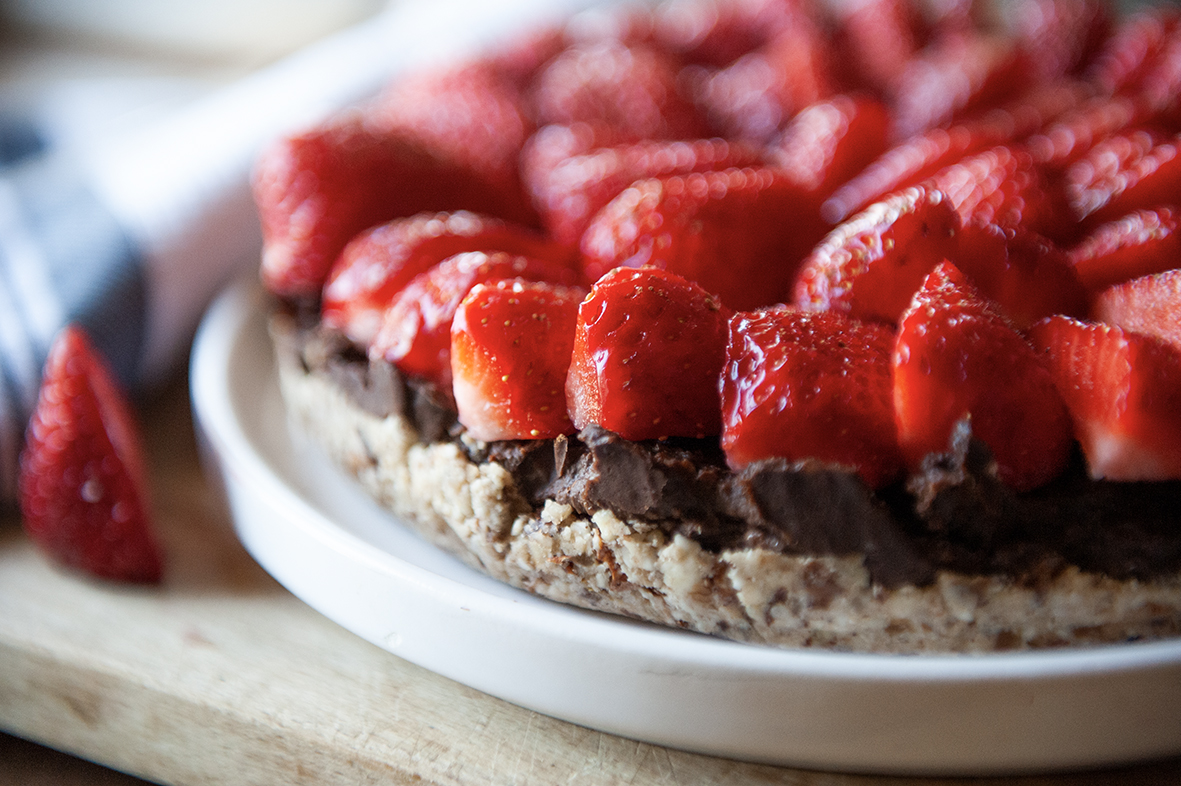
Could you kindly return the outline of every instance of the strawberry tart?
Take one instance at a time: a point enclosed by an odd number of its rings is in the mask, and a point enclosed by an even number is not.
[[[1002,17],[973,2],[865,1],[841,12],[803,0],[665,0],[657,5],[608,8],[464,62],[401,78],[373,101],[271,146],[256,167],[255,193],[264,231],[262,280],[275,299],[272,332],[289,415],[377,499],[428,538],[494,578],[560,602],[760,645],[885,652],[976,652],[1146,640],[1181,635],[1181,12],[1155,8],[1117,19],[1100,0],[1016,0]]]

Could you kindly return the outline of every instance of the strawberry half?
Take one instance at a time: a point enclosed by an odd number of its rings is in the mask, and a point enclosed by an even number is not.
[[[162,578],[162,557],[147,507],[147,486],[138,431],[125,397],[80,327],[66,326],[54,340],[45,367],[39,399],[29,425],[20,464],[19,493],[24,529],[35,543],[56,562],[97,577],[121,582],[156,583]]]
[[[431,382],[446,396],[451,388],[451,364],[450,353],[452,320],[461,301],[476,284],[514,278],[569,284],[577,283],[573,271],[562,265],[542,260],[500,252],[466,252],[450,257],[413,279],[397,296],[383,315],[381,326],[369,350],[370,356],[383,359],[395,365],[403,372]]]
[[[1118,327],[1126,331],[1152,336],[1181,350],[1181,270],[1172,270],[1161,273],[1142,277],[1109,288],[1098,295],[1093,304],[1093,317],[1098,321]]]
[[[812,313],[778,308],[737,314],[731,319],[721,390],[723,421],[721,444],[731,468],[738,469],[759,460],[778,457],[792,461],[810,458],[854,468],[870,487],[881,487],[895,478],[902,466],[895,432],[891,359],[895,336],[887,326],[859,322],[834,312]]]
[[[577,314],[586,290],[547,283],[512,279],[474,286],[457,308],[451,327],[451,359],[455,400],[459,419],[471,436],[482,441],[552,438],[575,430],[567,414],[565,385],[571,359]]]
[[[905,461],[912,470],[918,470],[927,454],[947,452],[955,424],[968,417],[973,435],[988,445],[996,461],[1000,480],[1019,490],[1033,489],[1055,478],[1065,466],[1072,442],[1071,422],[1048,369],[1032,347],[969,285],[960,270],[945,261],[927,277],[900,323],[894,355],[894,398],[898,437]]]
[[[1117,220],[1098,226],[1077,244],[1068,250],[1068,259],[1082,284],[1089,292],[1096,293],[1110,286],[1136,278],[1166,271],[1181,264],[1181,237],[1176,211],[1166,208],[1135,211]]]
[[[837,310],[857,319],[896,323],[925,277],[939,262],[953,255],[960,222],[953,208],[941,193],[915,187],[892,195],[837,227],[812,252],[801,265],[794,289],[794,304],[804,310],[818,311]]]
[[[720,433],[719,378],[723,364],[730,311],[701,287],[672,273],[654,268],[618,268],[607,273],[596,284],[580,306],[567,385],[568,408],[575,426],[580,429],[595,423],[631,441],[676,436],[701,437]]]
[[[340,330],[360,346],[369,346],[379,329],[383,313],[400,291],[418,275],[453,255],[470,251],[501,251],[564,263],[570,252],[525,227],[493,218],[464,211],[436,213],[421,213],[382,224],[365,231],[349,242],[331,269],[322,294],[321,314],[324,324]]]
[[[1181,136],[1164,139],[1149,131],[1140,130],[1116,134],[1098,143],[1066,170],[1065,177],[1066,193],[1076,217],[1089,227],[1118,219],[1136,210],[1177,205],[1181,191],[1181,157],[1177,148]]]
[[[733,309],[755,308],[781,300],[791,283],[799,260],[823,233],[805,192],[781,171],[764,167],[710,172],[638,181],[623,191],[597,214],[584,234],[581,245],[586,275],[592,281],[616,266],[637,267],[648,265],[664,269],[695,282]]]
[[[1181,479],[1181,354],[1173,347],[1148,336],[1139,335],[1108,325],[1087,323],[1062,317],[1051,317],[1031,328],[1030,339],[1044,354],[1074,423],[1075,435],[1081,445],[1091,477],[1122,481]]]

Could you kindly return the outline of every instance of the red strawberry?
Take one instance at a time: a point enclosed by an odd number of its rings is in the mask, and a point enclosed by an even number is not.
[[[1091,477],[1123,481],[1181,479],[1181,354],[1173,347],[1148,336],[1131,333],[1109,325],[1087,323],[1062,317],[1051,317],[1032,328],[1030,338],[1045,356],[1073,421],[1076,437],[1081,445]]]
[[[888,94],[903,72],[924,44],[928,32],[924,29],[917,4],[909,0],[868,0],[864,2],[848,5],[839,21],[835,36],[835,43],[850,82],[868,88],[878,94]]]
[[[779,308],[738,314],[731,319],[721,391],[723,425],[721,443],[730,467],[737,469],[766,458],[780,457],[791,461],[812,458],[854,468],[871,487],[881,487],[895,478],[902,466],[895,433],[891,357],[894,341],[893,332],[885,326],[858,322],[836,313],[809,313]]]
[[[1022,228],[1007,229],[994,224],[973,224],[962,229],[956,239],[956,250],[951,258],[977,289],[986,297],[1019,329],[1024,329],[1044,317],[1053,314],[1080,316],[1086,314],[1088,303],[1087,294],[1070,264],[1066,252],[1047,239]]]
[[[421,213],[379,225],[361,233],[347,245],[332,268],[322,294],[321,315],[323,323],[342,331],[360,346],[368,346],[379,328],[383,314],[399,292],[417,276],[448,257],[466,251],[501,251],[563,263],[570,252],[526,228],[482,215],[459,211],[448,213]]]
[[[1135,279],[1112,287],[1099,294],[1093,305],[1093,315],[1096,320],[1135,333],[1152,336],[1181,350],[1181,269],[1164,272]]]
[[[682,75],[692,98],[716,132],[728,138],[744,139],[760,144],[769,141],[793,115],[803,108],[836,93],[836,85],[829,60],[828,42],[813,21],[800,16],[765,45],[719,70],[690,65]]]
[[[965,116],[999,104],[1022,92],[1028,85],[1028,64],[1020,52],[1010,42],[981,35],[947,38],[909,62],[895,86],[893,107],[897,134],[902,138],[950,123]]]
[[[1113,29],[1112,15],[1106,5],[1096,0],[1020,0],[1007,10],[1014,27],[1018,44],[1031,60],[1033,79],[1045,82],[1076,74],[1088,65],[1108,39]]]
[[[1089,227],[1118,219],[1135,210],[1178,205],[1181,193],[1181,157],[1178,153],[1179,136],[1165,140],[1150,132],[1141,130],[1117,134],[1098,143],[1066,171],[1066,192],[1076,216]]]
[[[1028,93],[984,114],[970,118],[946,128],[935,128],[901,141],[833,193],[823,206],[822,213],[828,222],[836,223],[892,192],[918,183],[968,155],[1020,139],[1040,129],[1056,117],[1082,100],[1085,89],[1071,83],[1057,83]]]
[[[959,223],[956,213],[942,194],[917,187],[894,194],[837,227],[814,249],[801,266],[795,283],[794,302],[801,309],[814,311],[837,310],[858,319],[880,321],[895,324],[928,272],[954,252]]]
[[[654,37],[659,46],[678,55],[689,62],[721,67],[763,45],[782,25],[793,4],[774,0],[748,0],[744,2],[731,2],[727,0],[669,0],[658,5],[655,11]]]
[[[457,308],[451,328],[451,356],[454,394],[460,422],[472,437],[483,441],[550,438],[575,430],[567,414],[565,384],[571,358],[578,307],[586,293],[583,289],[514,279],[475,285]]]
[[[780,300],[790,284],[799,259],[821,235],[818,217],[809,214],[807,195],[782,172],[766,167],[691,174],[636,182],[621,193],[595,216],[583,237],[581,247],[588,280],[594,280],[613,267],[653,265],[696,282],[732,308],[753,308]]]
[[[24,528],[34,542],[54,560],[94,576],[115,581],[154,583],[162,578],[162,557],[147,506],[147,486],[137,425],[123,394],[81,328],[67,325],[55,339],[46,364],[39,399],[29,425],[20,464],[19,493]]]
[[[967,283],[961,272],[949,263],[942,263],[926,279],[900,323],[894,355],[894,397],[899,443],[908,466],[917,470],[927,454],[946,452],[956,423],[969,417],[972,433],[991,448],[1002,481],[1019,490],[1036,488],[1057,476],[1065,466],[1072,442],[1071,423],[1049,371],[1030,345]]]
[[[533,99],[540,124],[604,123],[619,133],[622,141],[640,141],[646,139],[690,139],[708,136],[702,120],[693,105],[677,93],[678,63],[668,54],[646,45],[628,46],[615,39],[605,39],[569,47],[547,64],[533,84]]]
[[[466,209],[498,215],[506,196],[497,189],[470,179],[462,167],[432,154],[400,132],[377,128],[365,116],[351,113],[314,130],[280,140],[261,156],[254,178],[254,196],[260,214],[263,236],[262,278],[270,291],[287,298],[317,298],[333,263],[348,241],[362,230],[398,216],[407,216],[423,211]]]
[[[1155,210],[1139,210],[1110,223],[1100,225],[1068,251],[1068,258],[1082,284],[1088,291],[1095,293],[1113,285],[1135,278],[1165,271],[1181,265],[1181,236],[1178,232],[1178,220],[1174,210],[1162,208]]]
[[[568,284],[575,284],[575,276],[569,268],[552,262],[504,253],[466,252],[449,258],[416,277],[399,293],[384,314],[380,328],[369,350],[370,356],[384,359],[394,364],[403,372],[434,384],[443,395],[449,395],[451,384],[451,326],[456,309],[472,287],[478,284],[513,278]]]
[[[1060,172],[1086,153],[1095,144],[1113,134],[1133,126],[1143,118],[1143,110],[1135,100],[1121,96],[1100,96],[1084,100],[1080,99],[1080,103],[1024,140],[1024,147],[1030,152],[1038,166],[1051,172]]]
[[[754,165],[761,160],[758,151],[752,147],[717,139],[686,141],[651,141],[598,149],[564,159],[550,169],[533,171],[528,186],[548,231],[559,242],[576,247],[592,217],[625,188],[636,180]]]
[[[826,198],[840,185],[855,175],[885,151],[889,124],[888,110],[880,101],[864,96],[853,97],[841,95],[804,108],[792,119],[768,151],[768,159],[771,164],[784,170],[790,177],[818,199]]]
[[[702,288],[672,273],[654,268],[622,269],[611,270],[598,281],[580,307],[567,386],[568,411],[577,429],[596,424],[632,441],[677,436],[699,437],[717,434],[720,429],[719,376],[722,370],[730,311]]]
[[[1156,61],[1171,31],[1175,28],[1178,14],[1175,9],[1161,7],[1142,9],[1124,19],[1104,45],[1087,71],[1088,78],[1096,84],[1102,93],[1108,95],[1131,88],[1140,80]]]
[[[520,182],[518,162],[522,147],[533,130],[523,94],[491,60],[463,63],[458,66],[412,73],[397,80],[369,107],[370,122],[413,141],[439,159],[461,168],[469,186],[500,196],[490,212],[499,217],[524,224],[535,224],[537,220]]]

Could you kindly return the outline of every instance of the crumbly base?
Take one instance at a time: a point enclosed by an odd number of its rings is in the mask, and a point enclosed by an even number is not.
[[[291,418],[378,501],[435,544],[495,579],[559,602],[750,643],[782,647],[894,653],[977,652],[1117,642],[1181,635],[1181,575],[1147,582],[1119,580],[1070,568],[1032,588],[1004,576],[976,576],[942,571],[931,585],[885,588],[872,583],[859,555],[790,555],[763,549],[740,549],[714,553],[649,521],[621,519],[607,509],[588,517],[552,500],[538,510],[523,497],[510,473],[497,463],[473,463],[455,443],[422,443],[413,425],[400,415],[378,417],[358,407],[327,376],[307,371],[295,349],[294,326],[285,316],[272,319],[281,389]]]

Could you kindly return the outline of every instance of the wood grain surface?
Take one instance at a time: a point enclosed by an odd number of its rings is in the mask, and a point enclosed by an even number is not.
[[[238,544],[218,492],[202,477],[183,378],[142,410],[152,469],[155,510],[170,559],[165,584],[147,589],[98,584],[51,567],[26,541],[13,514],[0,521],[0,730],[163,784],[377,784],[630,784],[848,786],[1012,783],[1024,786],[1181,785],[1181,761],[1156,762],[1122,770],[1000,779],[923,779],[810,772],[734,762],[661,748],[581,728],[510,705],[411,665],[350,634],[304,605],[272,580]],[[0,744],[0,784],[45,782],[22,777],[33,754],[19,739]],[[69,784],[131,782],[108,779],[72,769]]]

